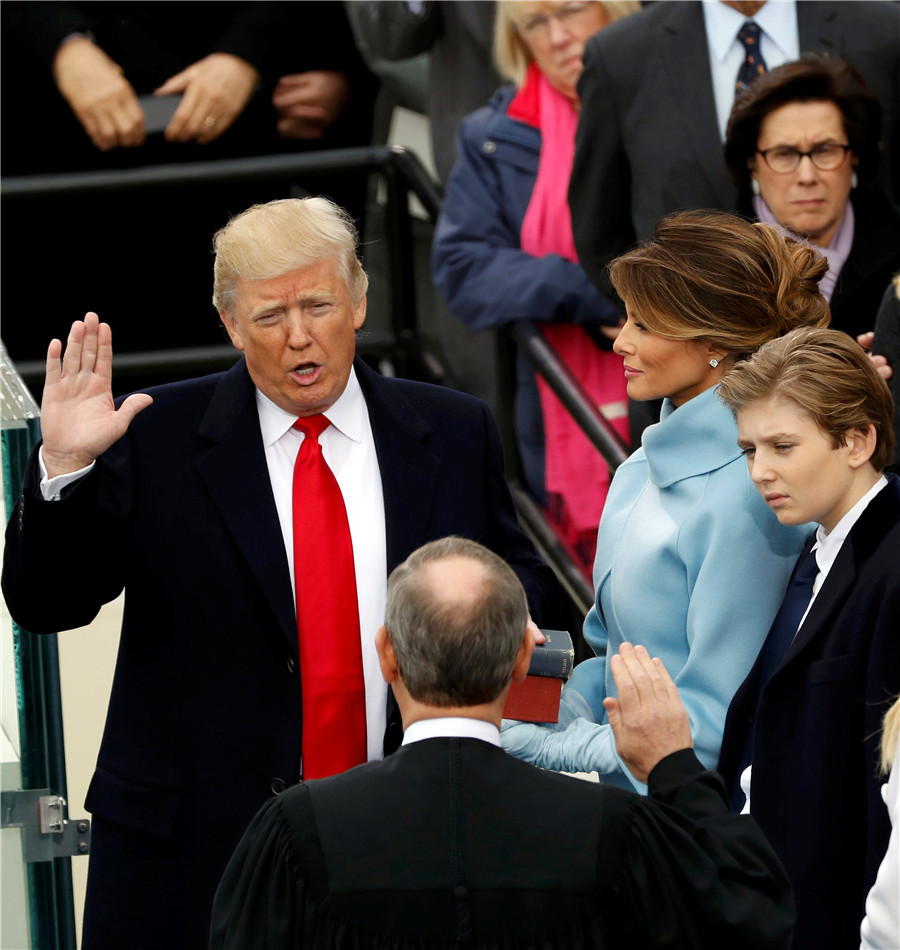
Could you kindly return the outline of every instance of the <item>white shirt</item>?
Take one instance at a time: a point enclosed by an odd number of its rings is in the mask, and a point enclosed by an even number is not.
[[[713,89],[720,135],[724,143],[728,119],[734,102],[736,77],[746,51],[736,36],[748,18],[760,26],[760,53],[769,70],[800,57],[800,48],[796,0],[770,0],[750,19],[719,0],[703,0],[703,10]]]
[[[443,717],[439,718],[418,720],[410,725],[405,731],[402,744],[406,745],[414,742],[437,737],[454,737],[478,739],[499,747],[501,746],[500,732],[496,725],[487,721],[462,717]]]
[[[888,484],[886,477],[882,474],[871,488],[841,519],[829,534],[820,524],[817,528],[816,535],[817,539],[811,551],[815,555],[818,572],[813,583],[813,591],[809,604],[798,625],[798,632],[806,617],[836,559],[837,555],[855,524],[873,498]],[[750,792],[752,780],[752,763],[741,773],[740,784],[746,798],[742,811],[745,814],[750,812]]]
[[[382,483],[368,411],[355,372],[352,368],[347,385],[339,398],[324,414],[331,424],[319,437],[323,457],[335,476],[344,499],[352,541],[356,578],[366,702],[368,760],[382,759],[386,720],[387,686],[382,677],[375,644],[375,634],[383,622],[386,591],[386,536]],[[293,427],[296,416],[283,410],[257,390],[256,399],[267,465],[294,591],[292,493],[294,463],[305,436]]]
[[[383,621],[386,592],[386,534],[381,477],[367,407],[353,368],[343,394],[325,414],[331,424],[319,437],[323,456],[334,474],[344,498],[354,554],[366,699],[368,760],[383,759],[383,741],[386,724],[387,686],[381,674],[374,638]],[[284,411],[257,390],[256,399],[265,454],[293,588],[294,584],[293,555],[292,485],[294,463],[304,436],[292,427],[297,417]],[[76,472],[48,478],[41,450],[39,457],[42,496],[46,500],[58,501],[62,490],[89,472],[94,463]]]

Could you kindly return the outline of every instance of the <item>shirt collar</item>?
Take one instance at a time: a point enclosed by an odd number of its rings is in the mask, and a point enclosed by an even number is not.
[[[363,414],[367,411],[364,397],[353,367],[351,367],[348,381],[342,394],[338,399],[324,414],[331,424],[347,437],[357,443],[361,442],[363,435]],[[256,401],[264,447],[271,446],[293,427],[298,416],[284,411],[258,389],[256,389]]]
[[[757,23],[769,41],[778,47],[789,60],[795,57],[790,50],[799,48],[799,36],[797,22],[796,0],[769,0],[751,19],[718,0],[702,0],[707,39],[710,50],[718,61],[723,63],[745,20],[750,19]]]
[[[889,483],[883,473],[870,489],[840,520],[830,533],[826,533],[824,528],[820,524],[816,531],[816,542],[813,549],[816,553],[816,560],[819,571],[826,571],[834,561],[839,551],[851,530],[866,508],[877,494]]]
[[[500,732],[495,724],[482,720],[460,717],[443,717],[439,718],[419,720],[411,724],[405,731],[402,745],[433,738],[446,737],[473,738],[500,747]]]

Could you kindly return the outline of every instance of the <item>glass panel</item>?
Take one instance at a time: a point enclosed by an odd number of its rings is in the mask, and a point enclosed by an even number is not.
[[[2,740],[2,791],[47,788],[60,795],[66,796],[65,756],[63,748],[56,635],[37,637],[11,622],[4,608],[2,630]],[[2,947],[40,947],[49,950],[74,950],[75,938],[70,858],[58,858],[49,861],[22,863],[21,830],[14,828],[3,828],[2,888],[3,892]],[[31,449],[39,437],[38,408],[9,361],[5,348],[0,341],[0,418],[2,422],[2,476],[4,524],[12,510]]]

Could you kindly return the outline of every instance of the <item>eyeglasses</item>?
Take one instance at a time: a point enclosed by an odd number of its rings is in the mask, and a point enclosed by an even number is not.
[[[811,151],[802,151],[790,146],[778,146],[764,150],[757,150],[771,170],[777,173],[789,173],[794,171],[799,165],[803,157],[809,157],[815,167],[823,171],[835,170],[843,164],[850,150],[850,146],[832,143],[823,143],[816,146]]]
[[[557,19],[560,23],[569,24],[577,20],[595,6],[595,2],[573,2],[560,5],[556,10],[528,17],[523,22],[514,24],[516,30],[528,38],[545,38],[549,33],[551,19]]]

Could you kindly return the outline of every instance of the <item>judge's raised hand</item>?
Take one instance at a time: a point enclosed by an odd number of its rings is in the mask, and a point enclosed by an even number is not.
[[[635,647],[626,642],[621,645],[619,654],[611,658],[610,666],[618,692],[618,698],[609,697],[603,701],[614,734],[619,755],[638,781],[646,783],[650,772],[661,759],[674,752],[693,747],[689,718],[673,682],[660,658],[651,658],[643,646]]]
[[[61,341],[53,339],[48,348],[45,383],[41,407],[42,453],[44,464],[50,477],[77,471],[87,466],[125,433],[135,415],[153,402],[149,394],[132,394],[116,411],[111,388],[112,354],[111,329],[90,311],[84,320],[73,322],[63,355]]]
[[[227,130],[244,110],[260,79],[260,75],[254,66],[236,55],[225,53],[212,53],[171,77],[161,86],[154,91],[154,95],[168,95],[183,93],[182,99],[165,131],[165,140],[175,142],[194,141],[200,145],[208,144]]]

